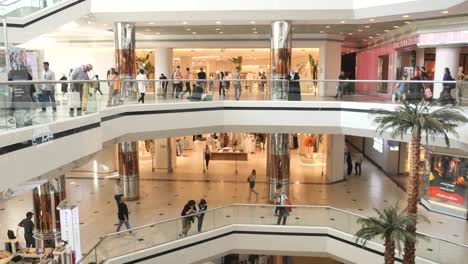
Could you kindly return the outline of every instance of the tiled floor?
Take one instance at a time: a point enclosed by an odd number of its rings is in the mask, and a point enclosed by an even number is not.
[[[235,203],[266,203],[267,187],[265,173],[265,153],[260,152],[251,156],[248,162],[239,165],[239,175],[235,174],[234,163],[226,161],[212,161],[209,172],[203,175],[201,149],[204,143],[197,141],[193,150],[185,151],[183,156],[177,159],[177,167],[170,176],[163,170],[151,171],[151,162],[140,161],[140,178],[141,198],[137,201],[128,202],[132,227],[153,223],[179,216],[182,206],[190,199],[198,200],[203,197],[208,201],[209,209]],[[369,162],[363,163],[363,176],[351,176],[347,181],[331,185],[313,184],[314,175],[320,175],[316,168],[301,166],[299,156],[293,152],[291,162],[291,175],[290,197],[293,204],[329,205],[362,215],[373,215],[372,208],[382,208],[399,201],[402,207],[405,203],[405,194],[379,170]],[[67,195],[69,199],[79,204],[80,214],[82,251],[86,252],[101,236],[116,231],[117,210],[113,196],[113,185],[115,176],[80,172],[67,174]],[[420,231],[455,242],[468,244],[468,222],[463,220],[427,211],[420,207],[420,212],[428,217],[432,223],[422,223],[418,226]],[[26,211],[32,210],[31,194],[27,193],[9,200],[0,202],[0,233],[5,234],[8,229],[16,229],[16,225],[23,217]],[[256,189],[260,192],[259,199],[248,199],[248,185],[245,179],[252,168],[257,169],[258,175]]]

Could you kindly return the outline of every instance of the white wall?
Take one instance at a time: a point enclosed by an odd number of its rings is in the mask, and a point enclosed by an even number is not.
[[[50,67],[55,73],[58,80],[64,72],[68,77],[69,70],[78,66],[89,63],[93,65],[93,72],[98,75],[100,79],[107,79],[107,70],[112,67],[115,67],[114,48],[79,48],[61,47],[53,46],[55,47],[45,48],[43,52],[44,56],[44,60],[50,62]],[[107,91],[107,85],[101,82],[101,89],[105,94]]]

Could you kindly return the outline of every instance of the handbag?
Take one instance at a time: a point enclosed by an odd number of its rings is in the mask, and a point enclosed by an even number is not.
[[[81,107],[80,93],[78,92],[70,92],[68,93],[69,99],[69,108],[77,108]]]
[[[285,205],[289,207],[286,207],[285,208],[286,213],[288,213],[288,214],[292,212],[292,207],[290,207],[292,205],[289,200],[290,199],[286,199],[285,201]]]

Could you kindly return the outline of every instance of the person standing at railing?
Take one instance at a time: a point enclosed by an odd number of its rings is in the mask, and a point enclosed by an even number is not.
[[[345,82],[339,82],[337,85],[336,89],[336,93],[335,98],[337,99],[341,99],[343,94],[343,91],[345,86]],[[344,71],[342,70],[340,73],[340,75],[338,77],[339,80],[347,80],[347,77]]]
[[[114,71],[112,75],[113,85],[114,90],[113,91],[113,104],[115,105],[119,104],[123,104],[123,100],[121,98],[121,81],[119,73],[116,71]]]
[[[61,87],[62,97],[64,97],[67,92],[68,88],[68,84],[66,83],[61,83]],[[64,73],[61,78],[58,80],[62,81],[66,81],[68,79],[66,75]]]
[[[125,202],[128,200],[124,197],[122,197],[118,205],[118,216],[119,222],[117,227],[116,232],[119,232],[122,226],[124,223],[128,231],[129,229],[130,231],[131,227],[129,223],[128,208]],[[132,230],[128,233],[132,234]]]
[[[202,87],[203,88],[203,92],[206,93],[206,84],[207,76],[205,72],[204,72],[202,67],[201,67],[199,72],[197,73],[198,81],[198,85]]]
[[[259,92],[264,93],[265,85],[266,87],[266,80],[267,78],[265,72],[262,72],[260,75],[260,79],[261,81],[259,83]]]
[[[82,112],[82,108],[81,107],[82,103],[83,91],[83,83],[70,83],[71,91],[75,93],[70,96],[70,103],[75,100],[70,108],[70,116],[74,116],[74,109],[76,108],[77,115],[80,116]],[[82,81],[89,80],[88,72],[92,70],[93,68],[91,64],[87,64],[75,68],[71,74],[70,76],[70,80],[78,81]]]
[[[286,208],[285,205],[288,205],[288,198],[284,192],[281,192],[278,199],[279,200],[278,205],[278,214],[277,225],[281,225],[279,224],[285,225],[288,215],[288,210],[290,210]]]
[[[199,234],[201,232],[204,219],[205,213],[207,210],[208,209],[207,202],[205,199],[201,198],[198,207],[198,212],[199,214],[197,215],[198,225],[198,230]]]
[[[194,218],[193,214],[197,213],[196,207],[196,203],[194,200],[190,200],[184,207],[181,213],[182,219],[182,229],[179,235],[180,238],[188,236],[187,235],[187,234],[191,227],[191,223],[194,222]]]
[[[180,98],[183,99],[183,96],[188,92],[190,96],[192,95],[191,86],[191,84],[189,80],[191,76],[190,68],[186,68],[186,71],[184,75],[185,83],[185,91],[180,94]]]
[[[403,82],[405,81],[405,76],[402,76],[401,78],[402,82],[398,82],[395,87],[396,90],[394,96],[394,101],[397,102],[403,103],[406,99],[407,89],[407,83]]]
[[[289,82],[288,97],[288,101],[301,101],[300,81],[300,78],[298,73],[293,70],[292,69],[289,75],[288,74],[286,78]]]
[[[55,83],[47,83],[42,85],[42,96],[43,100],[42,105],[42,112],[45,112],[46,110],[47,103],[51,103],[53,111],[56,112],[57,110],[56,106],[55,93]],[[43,63],[43,67],[44,71],[42,75],[42,79],[46,81],[55,81],[55,74],[49,67],[49,61],[48,63],[47,61]]]
[[[107,77],[108,83],[107,81],[108,87],[108,97],[107,104],[108,106],[112,105],[113,94],[114,90],[114,83],[108,80],[112,80],[113,76],[113,72],[116,70],[114,68],[110,68],[107,72]]]
[[[236,67],[233,76],[233,81],[235,96],[235,98],[237,101],[240,100],[241,95],[242,93],[242,89],[240,72],[240,68],[238,67]]]
[[[167,92],[168,82],[163,80],[167,80],[167,78],[162,72],[159,78],[161,87],[161,88],[163,91],[163,97],[166,98],[167,96]]]
[[[173,79],[173,88],[175,91],[175,98],[178,99],[179,99],[179,96],[182,90],[182,84],[181,82],[182,78],[182,74],[180,68],[180,66],[177,66],[175,71],[174,71],[172,79]]]
[[[138,104],[141,100],[142,104],[144,104],[144,99],[146,92],[147,87],[147,83],[144,81],[148,80],[145,73],[144,69],[140,69],[139,72],[139,73],[136,78],[137,82],[138,81],[137,85],[140,96],[138,100]]]
[[[219,82],[219,97],[220,95],[221,99],[224,99],[225,95],[225,91],[224,86],[225,76],[223,71],[221,71],[218,76]]]
[[[440,100],[442,104],[453,103],[453,98],[451,94],[452,89],[456,88],[455,87],[455,84],[451,83],[443,83],[443,89],[440,96],[439,100]],[[451,75],[449,68],[446,67],[444,70],[445,72],[443,77],[443,81],[454,81],[454,79]]]

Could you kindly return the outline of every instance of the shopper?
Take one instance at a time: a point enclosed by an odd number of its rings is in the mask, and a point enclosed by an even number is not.
[[[179,99],[179,96],[182,90],[182,84],[181,82],[182,78],[182,74],[180,68],[180,66],[177,66],[176,69],[173,74],[173,87],[175,91],[175,98],[178,99]]]
[[[439,100],[440,100],[442,104],[453,103],[453,98],[451,94],[451,90],[455,88],[455,84],[453,83],[443,83],[443,91],[441,92]],[[454,79],[451,75],[449,68],[446,67],[444,70],[445,72],[444,71],[443,81],[454,81]]]
[[[96,81],[93,84],[93,88],[95,89],[94,93],[95,93],[99,92],[102,96],[103,94],[103,93],[100,88],[100,84],[99,77],[98,75],[95,75],[93,79],[94,80]]]
[[[128,208],[125,202],[128,200],[124,197],[122,197],[118,205],[118,216],[119,222],[117,227],[116,232],[119,232],[122,225],[124,223],[128,231],[129,230],[131,229],[129,222],[128,212]],[[130,234],[132,234],[132,231],[129,231]]]
[[[352,172],[353,168],[352,158],[351,156],[351,152],[347,151],[349,152],[346,152],[346,156],[347,170],[347,175],[350,176]]]
[[[42,96],[43,100],[42,105],[42,112],[46,112],[46,104],[50,103],[52,106],[53,111],[56,112],[57,110],[56,106],[55,93],[55,83],[44,83],[42,89]],[[49,67],[49,62],[44,62],[43,65],[44,73],[43,71],[42,79],[45,81],[55,81],[55,74]]]
[[[138,100],[138,104],[141,100],[142,104],[144,104],[144,99],[146,92],[147,87],[147,83],[144,81],[148,80],[145,73],[144,69],[140,69],[139,72],[139,73],[136,78],[137,82],[138,81],[137,85],[139,94],[140,96]]]
[[[255,188],[256,175],[256,171],[254,168],[251,173],[247,178],[247,182],[249,183],[249,200],[250,200],[252,192],[256,194],[256,200],[258,200],[258,192],[256,192],[254,188]]]
[[[300,81],[300,77],[298,73],[293,70],[292,69],[290,73],[287,77],[287,80],[289,80],[288,100],[289,101],[301,101]]]
[[[267,78],[265,72],[262,72],[260,76],[261,81],[260,81],[259,85],[260,83],[259,88],[259,92],[263,93],[267,82],[266,81]]]
[[[114,185],[114,197],[116,201],[118,207],[120,201],[123,196],[123,189],[121,184],[121,180],[119,179],[117,179]]]
[[[108,87],[108,97],[107,104],[108,106],[112,105],[114,90],[114,83],[115,82],[109,81],[113,79],[113,75],[115,71],[115,69],[114,68],[110,68],[107,72],[107,77],[108,83],[107,81]]]
[[[25,218],[17,225],[20,227],[24,228],[24,236],[27,248],[35,248],[35,240],[33,236],[34,224],[32,220],[33,214],[32,212],[27,212],[26,214],[26,218]]]
[[[189,231],[191,227],[191,223],[194,221],[193,216],[197,211],[196,210],[196,203],[194,200],[190,200],[184,207],[181,213],[182,219],[182,229],[180,233],[179,232],[179,237],[186,237],[188,232]]]
[[[203,89],[204,93],[206,92],[205,90],[206,86],[207,76],[205,72],[204,72],[202,67],[201,66],[200,70],[197,75],[198,79],[198,85],[200,85]]]
[[[355,174],[359,176],[361,175],[362,168],[361,167],[363,160],[363,154],[361,152],[357,152],[355,155]]]
[[[89,80],[88,72],[92,70],[93,66],[91,64],[87,64],[78,67],[74,69],[70,76],[69,80],[76,80],[80,81]],[[81,109],[82,104],[83,92],[83,83],[71,83],[70,85],[72,90],[70,91],[79,93],[79,103],[77,108],[76,106],[76,111],[78,116],[80,116],[82,112],[82,107]],[[74,107],[73,107],[71,108],[70,109],[70,116],[74,116]]]
[[[240,73],[240,68],[238,67],[236,67],[233,76],[233,82],[235,95],[235,99],[238,101],[240,99],[242,91],[242,88],[240,78],[241,80]]]
[[[163,97],[165,98],[167,97],[167,93],[168,81],[163,81],[168,79],[167,78],[162,72],[159,78],[161,87],[163,90]]]
[[[198,232],[201,232],[204,218],[205,214],[205,213],[207,210],[208,209],[207,202],[205,199],[201,198],[198,207],[198,213],[197,217],[198,223]]]
[[[282,223],[283,226],[284,224],[285,226],[288,215],[288,209],[284,206],[289,204],[287,203],[288,198],[285,193],[281,191],[280,195],[279,193],[278,204],[278,214],[277,225],[279,225]]]
[[[114,71],[112,75],[113,85],[114,90],[113,91],[113,104],[115,105],[119,104],[123,104],[123,100],[121,98],[121,87],[120,76],[118,72],[116,71]]]
[[[394,96],[394,101],[397,102],[403,103],[406,99],[407,89],[407,83],[403,82],[405,81],[405,76],[402,76],[401,80],[403,81],[399,82],[398,82],[395,88],[396,90]]]
[[[227,93],[228,91],[229,93],[230,87],[230,83],[231,85],[230,79],[231,81],[231,76],[230,72],[226,71],[224,72],[224,76],[223,80],[224,80],[223,86]]]
[[[337,99],[341,99],[343,94],[345,83],[340,81],[337,85],[336,89],[336,93],[335,98]],[[346,80],[347,78],[345,72],[342,70],[340,73],[340,75],[338,77],[339,80]]]
[[[180,98],[183,99],[183,96],[188,92],[191,97],[192,93],[191,88],[190,77],[191,73],[190,72],[190,68],[186,68],[186,71],[184,76],[185,82],[185,91],[180,94]]]
[[[224,99],[225,95],[225,91],[224,86],[225,77],[224,72],[221,71],[218,76],[219,76],[219,97],[220,95],[221,99]]]
[[[65,95],[67,92],[68,88],[68,84],[66,83],[61,83],[61,88],[62,96],[66,96]],[[68,79],[66,75],[67,74],[63,74],[61,78],[58,80],[62,81],[66,81]]]
[[[206,168],[208,171],[209,163],[209,162],[211,158],[211,151],[207,143],[204,150],[204,156]]]
[[[279,205],[280,204],[280,200],[282,192],[282,186],[283,185],[279,184],[276,186],[276,190],[274,196],[274,203],[275,205]],[[278,215],[280,208],[281,207],[277,206],[275,208],[274,216],[278,216]]]

